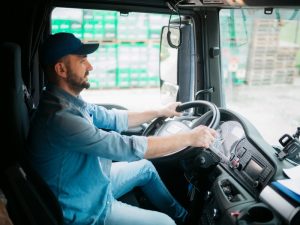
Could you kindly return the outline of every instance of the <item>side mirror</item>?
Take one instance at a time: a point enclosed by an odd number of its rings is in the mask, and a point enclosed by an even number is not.
[[[174,5],[171,1],[167,1],[167,4],[171,11],[177,13],[179,19],[171,21],[172,17],[172,13],[170,14],[168,26],[162,28],[160,44],[160,75],[161,87],[160,91],[161,101],[163,104],[176,101],[178,97],[179,86],[177,85],[178,81],[178,49],[182,43],[182,34],[181,29],[182,21],[181,16],[177,7],[178,2]]]
[[[162,105],[170,102],[174,102],[177,100],[178,88],[177,82],[178,64],[178,48],[174,48],[170,45],[169,40],[175,45],[178,44],[178,32],[176,33],[176,28],[170,28],[166,26],[162,28],[160,44],[160,56],[159,60],[160,64],[160,79],[161,83],[160,94]]]
[[[168,26],[164,26],[161,33],[160,48],[159,63],[160,69],[159,67],[160,79],[161,81],[170,83],[177,84],[177,77],[178,69],[177,71],[178,63],[178,49],[176,48],[171,47],[169,43],[169,39],[171,40],[173,44],[179,43],[178,42],[176,32],[172,32],[173,28],[169,29],[169,27]]]

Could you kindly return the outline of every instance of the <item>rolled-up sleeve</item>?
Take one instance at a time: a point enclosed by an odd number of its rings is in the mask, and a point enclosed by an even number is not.
[[[136,157],[137,155],[140,159],[144,158],[144,156],[148,146],[147,145],[147,138],[143,136],[135,136],[133,137],[137,137],[133,143],[134,147],[133,147]]]
[[[86,110],[87,110],[89,114],[92,119],[95,126],[99,128],[106,129],[114,130],[115,131],[120,132],[128,129],[128,112],[127,110],[123,110],[113,109],[109,110],[101,106],[91,104],[87,104]]]

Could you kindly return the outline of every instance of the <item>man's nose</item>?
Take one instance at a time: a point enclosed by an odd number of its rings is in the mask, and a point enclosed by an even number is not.
[[[87,60],[87,69],[88,71],[92,71],[93,69],[93,67],[91,63]]]

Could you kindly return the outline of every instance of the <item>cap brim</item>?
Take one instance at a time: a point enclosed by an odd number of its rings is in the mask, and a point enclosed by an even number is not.
[[[99,45],[99,43],[86,43],[82,45],[79,49],[72,53],[80,55],[85,55],[90,54],[94,52],[98,49]]]

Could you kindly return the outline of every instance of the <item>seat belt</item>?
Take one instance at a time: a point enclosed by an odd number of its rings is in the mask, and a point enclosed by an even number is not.
[[[22,87],[23,87],[24,97],[25,103],[27,107],[29,113],[30,119],[31,117],[34,112],[36,108],[36,107],[30,93],[29,92],[25,84],[23,84]]]

